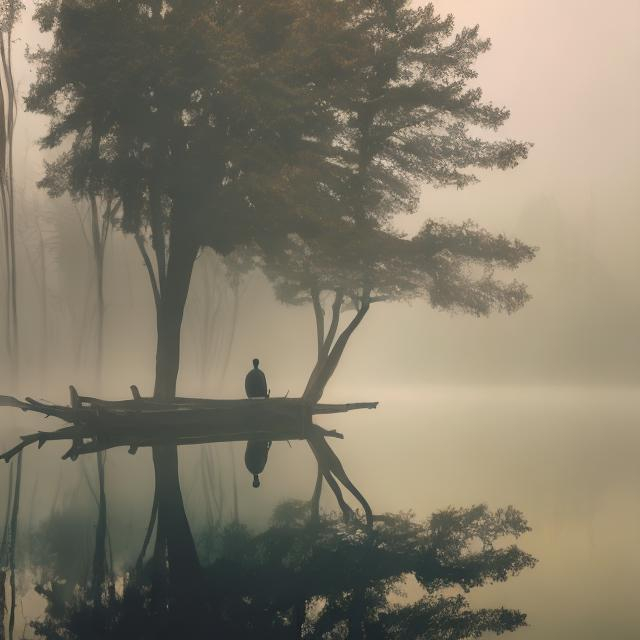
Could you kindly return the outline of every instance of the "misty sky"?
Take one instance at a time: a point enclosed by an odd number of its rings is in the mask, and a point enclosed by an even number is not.
[[[639,81],[640,42],[635,31],[640,17],[640,2],[616,0],[606,4],[575,0],[559,2],[526,0],[452,0],[434,3],[441,13],[453,12],[457,27],[479,23],[483,35],[492,38],[493,48],[478,62],[478,81],[487,99],[510,108],[513,115],[498,135],[534,142],[530,157],[515,170],[483,172],[481,183],[463,190],[425,188],[417,214],[400,218],[397,226],[409,232],[417,230],[427,216],[460,221],[471,217],[494,232],[504,232],[540,247],[539,257],[514,275],[528,283],[534,300],[512,317],[472,318],[434,312],[423,302],[376,306],[356,336],[329,388],[340,389],[356,381],[364,386],[394,386],[414,383],[557,382],[591,381],[604,384],[640,381],[640,341],[636,335],[640,314],[640,294],[635,275],[640,272],[640,252],[637,247],[640,161]],[[242,348],[232,355],[231,371],[240,376],[254,354],[266,361],[277,385],[294,390],[311,366],[314,342],[312,310],[284,308],[274,301],[266,282],[254,277],[242,304],[237,339]],[[45,128],[43,118],[23,113],[18,124],[16,162],[28,215],[47,216],[50,206],[44,193],[34,194],[33,181],[41,175],[41,155],[34,143]],[[44,41],[36,26],[25,19],[19,30],[16,49]],[[127,310],[119,285],[106,292],[109,310]],[[145,310],[151,302],[142,272],[138,290],[128,290]],[[16,53],[20,90],[26,91],[31,71]],[[120,323],[132,320],[110,316],[107,329],[116,334]],[[149,361],[153,358],[153,344],[143,342]],[[141,336],[149,332],[139,310]],[[186,358],[183,379],[189,379],[187,343]],[[133,256],[133,269],[142,267]]]

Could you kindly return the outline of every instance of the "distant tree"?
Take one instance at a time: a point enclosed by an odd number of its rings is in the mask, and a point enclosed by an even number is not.
[[[459,640],[477,637],[486,632],[502,633],[515,630],[526,624],[526,615],[520,611],[502,608],[473,610],[463,594],[490,583],[504,581],[535,565],[535,558],[504,539],[517,538],[530,529],[521,514],[511,507],[491,511],[483,504],[465,509],[447,509],[420,523],[412,514],[388,515],[368,533],[355,524],[344,524],[331,514],[310,527],[307,504],[287,503],[277,508],[270,528],[256,535],[237,525],[230,525],[221,535],[209,540],[217,556],[206,572],[206,605],[181,633],[183,638],[196,631],[199,637],[214,635],[232,638],[281,639],[370,639],[395,638],[442,640]],[[68,607],[56,606],[55,590],[50,586],[45,592],[50,603],[46,619],[32,623],[38,635],[49,639],[86,637],[90,630],[105,638],[160,638],[172,636],[164,618],[144,608],[149,595],[138,585],[127,584],[121,597],[114,597],[97,621],[81,596]],[[403,596],[409,576],[416,580],[417,595]]]
[[[5,609],[9,612],[8,631],[8,640],[13,640],[16,617],[15,613],[17,602],[16,577],[17,567],[16,558],[18,525],[20,505],[22,474],[22,452],[19,453],[16,463],[11,465],[8,492],[8,499],[2,536],[0,543],[0,602],[2,606],[0,613],[0,633],[4,634],[4,621]],[[6,596],[6,586],[7,570],[9,574],[10,599],[7,607]]]
[[[45,177],[39,181],[38,185],[46,190],[49,196],[55,198],[69,195],[74,203],[86,206],[88,223],[86,230],[84,220],[80,220],[83,233],[89,245],[92,254],[95,277],[96,316],[96,331],[95,368],[99,387],[102,379],[104,342],[105,302],[104,296],[105,276],[105,257],[109,233],[116,222],[121,206],[117,193],[99,184],[90,176],[83,182],[75,181],[70,173],[74,165],[81,163],[96,163],[96,159],[90,160],[84,151],[76,145],[54,162],[45,162]],[[93,149],[92,153],[97,155],[99,150]]]
[[[74,164],[82,162],[96,162],[98,151],[94,147],[90,161],[77,145],[55,162],[45,163],[46,171],[45,176],[38,184],[45,189],[51,197],[60,197],[67,193],[74,201],[86,204],[88,209],[89,231],[85,232],[84,221],[80,220],[83,233],[89,244],[93,258],[95,278],[96,310],[96,345],[94,366],[99,387],[102,380],[103,364],[105,307],[104,289],[105,281],[105,256],[109,232],[113,226],[121,206],[116,194],[98,184],[90,176],[85,183],[75,182],[69,173]],[[94,592],[97,597],[103,587],[107,574],[107,505],[105,475],[106,452],[96,452],[96,459],[98,482],[98,518],[96,529],[92,580]]]
[[[13,30],[24,8],[24,4],[19,0],[4,0],[0,5],[0,209],[2,220],[5,277],[6,343],[7,359],[12,369],[13,383],[16,384],[19,368],[19,333],[17,287],[17,269],[15,231],[14,155],[13,142],[18,111],[17,104],[17,96],[13,73]]]
[[[92,549],[91,544],[93,524],[87,520],[85,509],[77,504],[72,507],[54,509],[42,520],[31,534],[31,546],[33,550],[30,560],[31,568],[35,575],[36,582],[41,584],[56,583],[60,584],[59,593],[68,602],[76,589],[85,589],[91,580]]]

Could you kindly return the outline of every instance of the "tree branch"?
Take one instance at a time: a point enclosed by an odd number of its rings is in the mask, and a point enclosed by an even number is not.
[[[303,394],[304,399],[315,404],[319,401],[329,380],[335,371],[350,337],[359,325],[369,309],[370,304],[369,299],[370,290],[364,290],[362,295],[357,313],[340,335],[323,363],[315,369],[311,376]]]
[[[166,244],[164,231],[162,223],[162,208],[161,195],[157,184],[154,182],[150,188],[151,229],[152,237],[152,246],[155,252],[158,271],[158,277],[157,284],[161,296],[164,291],[167,275],[166,252]]]
[[[325,358],[328,354],[335,338],[339,323],[344,295],[341,290],[336,290],[334,301],[332,305],[332,317],[330,327],[325,340],[325,345],[323,351],[323,355]]]
[[[158,282],[156,278],[151,260],[145,246],[145,241],[141,234],[138,231],[135,235],[135,239],[147,270],[153,293],[156,310],[159,306],[161,301],[161,295]]]
[[[311,289],[311,296],[316,324],[317,342],[317,356],[318,360],[321,358],[323,353],[325,340],[324,331],[324,312],[320,300],[320,292],[314,285]]]

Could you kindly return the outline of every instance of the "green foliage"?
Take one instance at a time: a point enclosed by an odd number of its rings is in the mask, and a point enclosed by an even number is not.
[[[510,168],[527,155],[529,144],[512,141],[486,141],[470,135],[468,127],[496,129],[508,118],[508,110],[483,102],[481,90],[467,85],[476,75],[472,64],[489,46],[474,27],[454,34],[452,17],[440,18],[431,5],[413,10],[406,0],[352,2],[297,0],[215,0],[122,3],[114,0],[48,1],[41,4],[36,14],[42,29],[53,33],[53,47],[33,53],[39,74],[27,98],[28,109],[50,116],[50,130],[42,140],[44,147],[57,147],[69,139],[71,147],[48,165],[42,185],[52,193],[119,195],[124,203],[123,229],[134,232],[149,221],[154,205],[170,217],[177,204],[189,212],[201,243],[224,252],[253,241],[268,250],[294,232],[308,238],[340,219],[381,222],[415,207],[420,184],[464,186],[476,180],[473,168]]]
[[[196,234],[200,243],[225,253],[238,244],[297,226],[305,210],[301,190],[306,194],[325,160],[334,116],[320,98],[322,84],[329,83],[320,48],[337,37],[331,14],[324,11],[333,4],[279,0],[238,2],[230,0],[187,2],[116,2],[112,0],[86,0],[82,2],[47,2],[37,12],[41,28],[54,34],[53,47],[33,53],[39,74],[27,98],[28,109],[50,116],[50,129],[41,142],[45,148],[59,147],[67,139],[71,147],[50,164],[42,184],[54,196],[66,190],[75,196],[97,193],[120,197],[123,205],[122,229],[135,233],[157,214],[166,226],[178,211],[182,224]]]
[[[345,299],[345,303],[362,300],[365,289],[369,302],[388,300],[404,300],[419,297],[427,298],[435,308],[485,315],[494,310],[513,312],[522,306],[529,298],[524,285],[515,281],[506,283],[495,277],[497,272],[513,269],[534,257],[535,250],[517,240],[511,240],[502,235],[493,235],[470,221],[458,224],[429,220],[412,239],[391,230],[378,229],[347,222],[332,227],[306,241],[294,234],[271,255],[263,257],[263,268],[272,281],[278,298],[289,305],[309,302],[314,292],[330,291],[339,292]]]
[[[511,140],[490,142],[471,135],[468,128],[498,129],[510,115],[508,110],[483,101],[481,89],[468,84],[478,76],[473,66],[478,56],[489,49],[490,40],[480,38],[478,26],[455,33],[453,17],[437,15],[432,4],[415,9],[408,0],[392,0],[354,3],[353,22],[358,41],[356,58],[343,94],[338,97],[337,104],[344,127],[339,140],[343,162],[351,168],[349,179],[341,196],[354,219],[389,219],[394,213],[411,211],[417,205],[419,188],[424,182],[439,186],[453,185],[461,188],[477,180],[473,168],[511,168],[528,155],[529,144]]]
[[[428,297],[434,307],[483,315],[493,310],[514,311],[529,299],[523,284],[498,280],[496,269],[512,269],[533,256],[533,250],[522,243],[491,234],[469,223],[458,225],[429,221],[415,238],[404,238],[389,226],[394,215],[414,210],[422,184],[463,187],[476,181],[475,169],[511,168],[527,155],[530,144],[511,140],[484,140],[472,132],[498,129],[509,116],[508,110],[485,101],[475,82],[475,61],[490,45],[476,27],[455,31],[453,17],[440,17],[431,5],[413,9],[409,0],[340,2],[336,0],[213,0],[121,3],[114,0],[46,1],[35,14],[42,28],[55,36],[51,48],[33,53],[39,72],[27,99],[27,108],[50,116],[50,128],[42,142],[45,147],[71,146],[48,165],[42,184],[54,196],[68,191],[75,197],[97,194],[123,200],[122,228],[135,233],[150,226],[156,251],[163,236],[177,220],[202,244],[226,254],[238,248],[266,271],[282,300],[291,303],[307,302],[314,292],[330,291],[357,307],[374,300]]]
[[[21,14],[25,7],[24,3],[20,0],[0,0],[0,31],[6,33],[11,31],[19,19]]]
[[[345,74],[330,100],[338,124],[333,144],[332,166],[340,167],[324,182],[335,213],[316,234],[290,234],[261,255],[263,268],[273,282],[279,299],[292,304],[306,303],[323,291],[357,308],[378,300],[426,297],[435,308],[485,315],[494,310],[513,312],[529,299],[524,286],[517,282],[500,282],[495,269],[513,269],[533,257],[535,251],[517,240],[494,236],[470,222],[458,225],[429,220],[414,238],[406,238],[394,230],[391,224],[395,214],[414,211],[423,185],[464,187],[477,181],[475,169],[510,169],[527,156],[531,144],[509,140],[483,140],[471,131],[498,129],[509,116],[508,110],[483,101],[481,89],[471,85],[477,74],[473,66],[478,56],[489,49],[489,40],[480,38],[478,26],[455,33],[453,16],[439,17],[431,4],[414,9],[407,0],[351,3],[349,64],[344,64]]]
[[[91,523],[87,521],[86,515],[82,509],[71,508],[52,512],[49,518],[43,521],[31,535],[30,545],[31,551],[30,564],[38,576],[39,582],[56,584],[61,597],[69,598],[77,587],[86,585],[90,574],[90,562],[93,540],[93,533]]]
[[[514,545],[503,545],[503,538],[516,538],[530,529],[521,514],[511,507],[490,512],[484,504],[466,509],[447,509],[420,523],[412,514],[388,515],[370,531],[355,524],[345,524],[335,515],[324,516],[318,524],[308,524],[308,505],[292,502],[277,507],[269,529],[256,535],[237,525],[232,525],[211,542],[218,555],[206,570],[206,607],[183,628],[181,637],[215,633],[221,637],[264,638],[298,637],[303,638],[428,638],[457,639],[477,637],[487,630],[499,633],[515,630],[525,624],[524,613],[502,608],[473,610],[464,596],[465,591],[496,581],[503,581],[536,563],[534,559]],[[167,610],[155,610],[149,590],[128,580],[121,595],[111,594],[97,611],[80,594],[65,607],[54,606],[55,598],[47,591],[51,605],[46,619],[33,625],[44,638],[138,638],[167,637],[174,622]],[[416,580],[422,593],[410,598],[401,596],[409,576]]]

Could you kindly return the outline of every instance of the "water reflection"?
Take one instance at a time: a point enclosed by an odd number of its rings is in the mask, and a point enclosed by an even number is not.
[[[639,621],[634,579],[640,570],[640,555],[634,551],[640,538],[640,505],[638,501],[640,433],[637,426],[640,415],[636,389],[501,387],[433,387],[421,389],[345,390],[343,396],[330,389],[332,401],[360,399],[381,401],[378,411],[328,417],[321,424],[344,432],[347,439],[334,445],[354,481],[363,488],[376,513],[413,510],[419,520],[444,507],[486,503],[492,508],[513,504],[524,513],[532,528],[518,544],[538,559],[540,564],[507,582],[472,592],[468,599],[473,607],[503,606],[527,612],[528,627],[518,630],[515,637],[531,640],[578,637],[587,640],[611,637],[635,639]],[[134,458],[122,452],[110,454],[107,465],[110,529],[116,570],[134,563],[143,535],[152,494],[150,461],[143,450]],[[275,506],[287,498],[307,500],[313,489],[316,468],[304,443],[278,443],[273,449],[260,491],[252,490],[250,479],[238,466],[240,521],[255,533],[263,530]],[[95,519],[95,505],[77,465],[59,462],[54,446],[26,458],[25,502],[31,506],[22,512],[21,529],[41,536],[43,521],[72,507]],[[199,448],[181,450],[184,493],[194,528],[206,534],[207,519],[200,491]],[[33,538],[31,573],[22,577],[22,610],[28,618],[42,614],[43,602],[29,586],[44,575],[38,567],[46,564],[47,547]],[[227,449],[217,448],[215,457],[225,489],[226,524],[231,520],[230,467]],[[74,516],[76,541],[73,550],[90,544],[94,521],[82,523]],[[323,507],[328,510],[336,508],[331,495],[323,495]],[[59,477],[63,477],[62,497],[54,501]],[[406,584],[411,598],[419,594],[416,585]],[[212,548],[206,559],[214,561],[218,550]],[[66,560],[61,565],[73,568],[75,563]],[[23,629],[20,615],[15,629]],[[82,574],[81,563],[73,571]],[[239,448],[235,459],[243,459]]]

